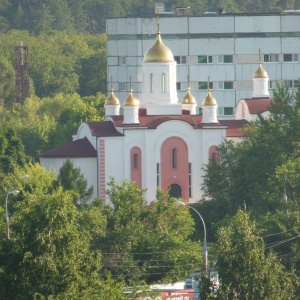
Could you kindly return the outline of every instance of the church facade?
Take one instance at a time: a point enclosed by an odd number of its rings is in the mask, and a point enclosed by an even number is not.
[[[176,62],[170,49],[164,45],[160,32],[158,27],[155,43],[145,53],[142,64],[142,93],[139,100],[134,96],[134,92],[131,87],[127,98],[123,103],[123,114],[120,114],[120,102],[115,95],[112,87],[105,104],[105,120],[101,122],[86,122],[81,124],[72,142],[57,148],[48,150],[40,155],[40,163],[48,169],[53,168],[58,171],[66,160],[70,159],[75,167],[79,167],[90,185],[94,187],[94,196],[99,197],[108,201],[105,193],[109,180],[113,176],[118,183],[124,180],[134,181],[140,188],[145,189],[145,199],[149,203],[155,199],[156,191],[159,187],[174,197],[180,197],[191,203],[197,202],[202,198],[203,166],[218,156],[217,147],[224,139],[232,139],[238,141],[243,137],[241,129],[259,113],[262,106],[267,108],[270,102],[268,91],[268,77],[261,64],[253,77],[253,94],[251,99],[243,99],[238,103],[236,119],[232,120],[217,120],[218,105],[209,88],[209,79],[207,85],[207,95],[201,105],[202,114],[198,114],[199,108],[189,86],[183,99],[178,100],[176,86]],[[251,104],[255,107],[250,109]]]

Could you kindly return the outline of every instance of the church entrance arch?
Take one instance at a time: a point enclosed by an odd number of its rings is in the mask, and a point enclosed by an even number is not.
[[[169,193],[172,197],[177,197],[179,196],[187,201],[189,200],[189,168],[188,151],[188,147],[185,141],[181,137],[173,136],[168,138],[162,143],[161,150],[161,188],[165,191],[171,189]]]
[[[182,192],[181,187],[177,184],[171,184],[169,187],[169,196],[175,198],[181,198],[182,196]]]

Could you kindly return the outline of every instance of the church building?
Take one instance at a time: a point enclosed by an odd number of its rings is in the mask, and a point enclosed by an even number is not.
[[[190,88],[189,83],[184,99],[178,99],[176,87],[176,62],[170,49],[164,45],[158,25],[158,29],[155,42],[145,53],[142,64],[142,91],[140,99],[136,98],[131,87],[127,98],[123,103],[123,114],[120,114],[120,102],[115,95],[112,87],[105,103],[105,120],[101,122],[86,122],[82,123],[73,137],[73,141],[60,147],[46,151],[39,156],[41,165],[48,169],[53,168],[58,171],[66,160],[70,159],[75,167],[79,167],[87,180],[89,185],[94,187],[95,196],[109,201],[105,193],[110,178],[114,177],[117,182],[128,180],[134,181],[139,187],[146,190],[145,199],[149,203],[155,199],[157,187],[167,191],[171,196],[180,197],[191,203],[199,201],[202,197],[201,187],[203,180],[203,165],[216,158],[217,154],[217,146],[225,139],[232,139],[238,142],[243,136],[241,130],[248,122],[255,119],[258,113],[266,113],[270,102],[268,91],[268,76],[261,64],[253,77],[253,94],[251,99],[241,99],[237,106],[235,120],[218,120],[217,113],[218,105],[209,88],[209,78],[207,86],[207,95],[199,108]]]

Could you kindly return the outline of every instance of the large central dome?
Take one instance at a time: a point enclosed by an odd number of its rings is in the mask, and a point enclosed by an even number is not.
[[[156,62],[174,62],[174,57],[170,49],[162,43],[160,32],[158,32],[155,44],[146,51],[143,62],[145,63]]]

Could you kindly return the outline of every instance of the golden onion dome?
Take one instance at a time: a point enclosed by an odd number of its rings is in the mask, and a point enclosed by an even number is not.
[[[215,98],[211,95],[210,90],[208,90],[208,94],[207,97],[203,100],[202,105],[203,106],[217,106],[217,103]]]
[[[131,88],[128,98],[125,100],[124,105],[125,106],[139,106],[139,100],[132,95],[133,90]]]
[[[105,102],[105,105],[120,105],[118,98],[114,95],[113,89],[111,89],[111,93],[107,98]]]
[[[174,58],[173,54],[169,48],[163,44],[160,32],[158,31],[156,39],[155,44],[146,51],[143,62],[145,63],[154,62],[174,62]]]
[[[254,72],[253,78],[268,78],[268,74],[267,73],[263,68],[261,63],[260,62],[259,67],[255,73]]]
[[[182,102],[182,104],[195,104],[197,103],[194,97],[191,95],[190,90],[190,86],[187,91],[187,93],[183,99]]]

